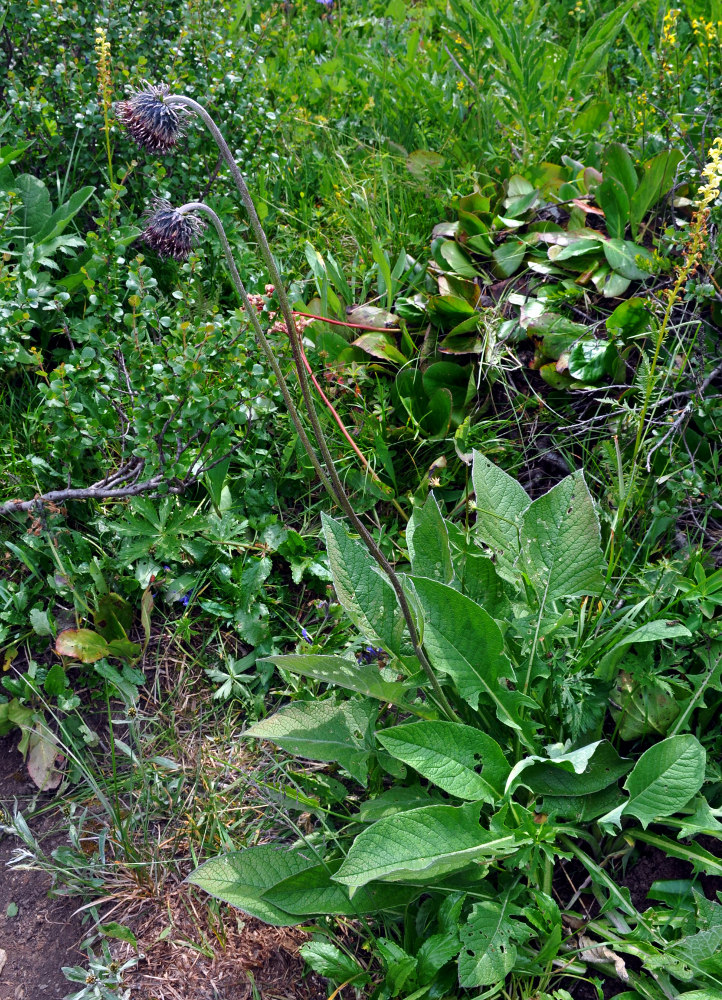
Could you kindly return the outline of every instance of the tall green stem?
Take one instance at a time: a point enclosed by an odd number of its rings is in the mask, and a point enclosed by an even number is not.
[[[339,479],[315,411],[316,423],[312,423],[331,481],[322,467],[307,435],[273,350],[262,329],[255,310],[251,305],[237,269],[229,243],[220,219],[210,207],[201,202],[192,202],[180,207],[179,213],[202,212],[208,216],[216,229],[224,251],[234,286],[246,309],[258,341],[268,358],[277,380],[286,405],[304,447],[307,452],[322,483],[333,500],[340,504],[351,519],[372,555],[385,572],[395,592],[400,605],[415,653],[430,682],[438,704],[449,718],[459,719],[447,699],[422,648],[414,619],[400,581],[391,565],[376,544],[373,538],[355,513]],[[293,325],[290,338],[292,345],[298,335]],[[297,371],[304,371],[300,359],[296,364]],[[304,392],[304,401],[308,404]]]

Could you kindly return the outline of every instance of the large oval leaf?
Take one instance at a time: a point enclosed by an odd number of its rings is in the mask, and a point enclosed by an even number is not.
[[[482,856],[491,858],[509,853],[520,843],[514,835],[497,836],[482,829],[479,823],[481,805],[470,805],[459,807],[434,805],[400,813],[379,821],[356,837],[342,866],[334,877],[335,881],[351,886],[362,886],[374,880],[401,881],[420,877],[429,878],[461,869]]]
[[[630,796],[623,811],[638,818],[645,828],[657,818],[670,816],[683,807],[697,794],[704,780],[706,757],[706,752],[695,736],[686,734],[671,737],[654,745],[641,756],[625,783],[625,787]]]

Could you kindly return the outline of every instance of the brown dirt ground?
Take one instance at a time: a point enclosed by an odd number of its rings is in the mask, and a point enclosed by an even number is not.
[[[73,915],[81,901],[66,898],[48,899],[50,879],[42,873],[14,870],[6,866],[19,842],[12,837],[0,835],[0,948],[6,952],[7,960],[0,974],[0,1000],[62,1000],[72,987],[62,974],[60,967],[79,964],[82,958],[77,947],[82,937],[80,917]],[[0,739],[0,805],[6,814],[12,814],[16,804],[22,814],[37,791],[29,780],[21,756],[15,748],[18,741],[16,735]],[[46,814],[33,828],[39,838],[48,832],[50,822]],[[15,903],[19,909],[15,917],[7,917],[8,905]],[[49,797],[39,794],[38,802]]]
[[[211,915],[205,895],[177,880],[168,879],[158,898],[146,898],[119,905],[107,918],[132,926],[142,957],[135,968],[126,973],[123,986],[132,990],[133,1000],[251,1000],[254,985],[265,1000],[325,1000],[331,990],[316,974],[305,976],[298,948],[309,937],[301,928],[272,928],[225,905]],[[77,897],[47,898],[51,880],[43,873],[10,869],[6,866],[20,842],[13,837],[0,835],[0,948],[7,956],[0,974],[0,1000],[61,1000],[80,987],[64,979],[62,966],[85,965],[85,957],[78,947],[85,934],[76,911],[86,901]],[[16,751],[17,735],[0,739],[0,809],[10,816],[16,807],[28,818],[33,798],[39,805],[51,800],[51,794],[38,794],[29,779],[21,755]],[[66,840],[57,830],[57,817],[47,813],[29,824],[47,852]],[[111,942],[111,951],[121,963],[136,954],[128,944]],[[18,908],[17,916],[7,917],[8,905],[14,903]]]

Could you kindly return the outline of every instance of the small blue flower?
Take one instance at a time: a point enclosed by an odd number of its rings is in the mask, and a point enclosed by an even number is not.
[[[321,4],[329,10],[334,6],[334,0],[316,0],[316,2]]]
[[[312,641],[310,636],[308,632],[305,628],[302,628],[302,637],[305,641],[310,643]]]

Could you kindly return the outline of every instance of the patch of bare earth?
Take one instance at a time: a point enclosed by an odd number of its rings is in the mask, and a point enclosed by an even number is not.
[[[22,870],[6,867],[19,843],[15,837],[0,835],[0,951],[0,965],[0,1000],[61,1000],[70,990],[71,986],[60,971],[63,966],[76,965],[81,961],[78,945],[82,937],[80,919],[74,912],[83,901],[66,898],[49,899],[50,878],[42,872]],[[16,804],[21,813],[38,794],[28,777],[21,755],[16,751],[17,735],[0,739],[0,804],[5,815],[12,815]],[[31,824],[36,837],[46,839],[53,820],[46,814]],[[45,843],[46,849],[52,849],[54,836],[50,834],[50,843]],[[39,802],[50,796],[39,794]]]

